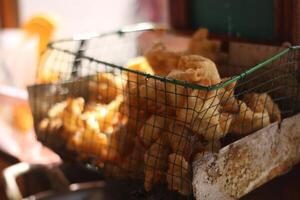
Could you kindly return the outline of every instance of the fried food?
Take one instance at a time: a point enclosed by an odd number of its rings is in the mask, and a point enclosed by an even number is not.
[[[210,140],[217,140],[226,136],[226,135],[229,131],[230,124],[232,123],[232,120],[230,115],[218,114],[217,116],[213,116],[212,115],[211,120],[207,118],[203,119],[198,117],[194,119],[191,129],[195,132],[203,136],[205,139]]]
[[[235,81],[231,83],[223,88],[218,89],[218,95],[220,100],[221,110],[223,112],[234,113],[238,113],[239,111],[239,105],[237,100],[234,95],[234,89],[236,86],[237,82]],[[229,78],[222,78],[222,82],[226,82]]]
[[[149,80],[144,83],[146,84],[141,85],[139,88],[139,98],[143,99],[147,106],[146,110],[147,109],[149,112],[150,108],[154,110],[154,112],[155,112],[166,105],[167,101],[166,98],[166,94],[167,94],[163,83],[161,81],[153,79],[149,79]]]
[[[278,106],[267,93],[249,93],[244,95],[243,99],[249,108],[255,112],[257,112],[261,113],[267,111],[269,115],[271,124],[272,123],[277,121],[278,122],[282,121],[281,120],[281,114],[280,110]]]
[[[177,122],[175,121],[177,120],[173,120],[169,125],[169,130],[161,134],[167,136],[168,142],[170,146],[173,153],[175,153],[183,155],[187,158],[189,158],[192,153],[193,149],[193,137],[191,133],[189,133],[189,130],[184,125]]]
[[[214,62],[218,62],[224,60],[225,55],[221,52],[221,42],[217,40],[209,40],[208,37],[208,33],[209,35],[208,29],[204,28],[199,28],[194,34],[189,42],[188,51],[189,54],[195,54],[203,56],[208,58],[214,61]]]
[[[208,29],[201,29],[192,37],[188,50],[184,52],[173,52],[169,50],[161,43],[156,44],[142,57],[138,57],[131,60],[126,64],[126,69],[120,70],[120,74],[106,73],[99,73],[92,77],[92,82],[88,85],[90,102],[86,103],[83,98],[75,98],[56,104],[49,110],[48,115],[40,124],[40,131],[46,133],[54,131],[60,133],[69,150],[75,151],[82,158],[92,157],[97,166],[104,167],[104,172],[106,176],[117,178],[140,178],[144,176],[144,189],[149,192],[157,182],[167,183],[169,189],[178,192],[183,195],[190,195],[192,191],[191,184],[191,168],[188,162],[203,159],[205,155],[219,151],[221,147],[220,139],[225,137],[227,133],[242,135],[250,133],[266,126],[271,122],[281,121],[281,114],[277,104],[265,93],[260,94],[256,93],[245,94],[243,101],[238,100],[234,93],[238,82],[234,81],[218,89],[213,86],[226,82],[229,78],[221,78],[216,65],[213,61],[219,61],[222,56],[220,49],[220,42],[208,40]],[[157,75],[163,77],[155,77],[151,75]]]
[[[187,98],[187,101],[185,102],[183,107],[179,109],[177,109],[176,115],[177,119],[183,123],[191,124],[193,120],[197,117],[199,117],[204,118],[202,117],[210,118],[213,116],[218,114],[219,104],[219,100],[216,95],[215,91],[192,90],[189,94]]]
[[[112,126],[117,123],[120,122],[119,119],[119,115],[120,115],[119,111],[121,104],[123,101],[123,97],[120,95],[108,104],[90,104],[86,106],[85,113],[88,112],[93,113],[95,116],[98,122],[101,132],[108,133],[112,133]]]
[[[63,114],[63,112],[67,105],[67,101],[61,101],[63,102],[59,102],[53,105],[49,110],[47,114],[49,118],[61,118]]]
[[[85,113],[85,114],[81,116],[82,128],[81,130],[76,132],[77,133],[73,135],[68,142],[68,148],[72,150],[74,150],[80,153],[81,154],[85,154],[91,156],[97,156],[97,158],[105,160],[107,155],[108,147],[108,139],[106,135],[100,132],[100,128],[95,114],[93,113]]]
[[[220,107],[219,99],[216,91],[209,91],[193,90],[190,94],[187,101],[182,109],[178,109],[176,113],[177,119],[183,123],[187,124],[187,126],[191,128],[191,130],[203,136],[209,140],[215,139],[219,139],[227,134],[229,130],[229,126],[232,120],[230,115],[223,113],[223,114],[219,111]]]
[[[137,138],[135,138],[133,146],[134,146],[133,151],[126,157],[125,161],[123,161],[121,165],[124,170],[125,168],[127,172],[129,176],[129,177],[134,178],[140,177],[145,174],[144,173],[145,163],[143,162],[146,149],[139,143]]]
[[[115,75],[111,73],[100,73],[93,77],[92,79],[89,83],[89,88],[90,100],[101,103],[107,104],[116,99],[116,97],[121,95],[123,91],[122,91],[124,83],[123,83],[122,79]]]
[[[61,133],[61,130],[63,126],[63,122],[62,118],[64,110],[65,109],[67,105],[67,101],[63,101],[55,104],[49,109],[47,113],[47,117],[42,120],[39,124],[39,125],[38,129],[40,134],[45,136],[48,134],[61,134],[62,137],[62,138],[66,138],[70,134],[66,132],[66,133],[63,132]]]
[[[210,91],[206,92],[197,90],[193,90],[189,96],[187,101],[182,109],[178,109],[176,113],[177,119],[191,128],[191,130],[198,134],[203,136],[209,140],[214,139],[218,139],[226,135],[227,131],[226,133],[222,128],[219,121],[221,115],[219,111],[219,100],[216,94],[216,91]],[[227,121],[230,122],[230,120]]]
[[[79,97],[78,98],[72,99],[68,99],[65,107],[62,113],[62,117],[63,125],[65,130],[71,133],[75,133],[76,131],[80,130],[79,124],[80,122],[82,112],[83,113],[85,102],[83,98]]]
[[[156,75],[165,76],[170,73],[170,71],[177,67],[180,56],[184,54],[182,53],[173,52],[168,50],[167,50],[165,46],[161,43],[155,43],[145,54],[145,56],[150,65],[153,69]]]
[[[131,152],[125,156],[121,157],[121,159],[110,160],[112,161],[110,162],[106,162],[104,166],[104,172],[106,177],[121,178],[140,178],[144,176],[144,155],[146,150],[139,143],[137,139],[135,139],[133,144],[131,144],[131,147],[133,147]],[[109,149],[108,153],[110,153],[112,149]]]
[[[165,117],[157,115],[152,115],[145,123],[140,132],[140,137],[143,143],[148,146],[158,139],[158,138],[160,135],[160,133],[164,131],[165,127],[167,127],[168,119]]]
[[[39,124],[38,131],[39,129],[39,133],[42,137],[47,135],[54,134],[59,134],[62,127],[63,127],[63,123],[61,119],[59,118],[52,118],[54,119],[48,118],[44,118]],[[63,137],[63,134],[62,135]]]
[[[134,70],[148,74],[154,75],[154,72],[152,68],[145,57],[141,56],[142,57],[137,57],[131,60],[130,59],[126,65],[126,69],[127,68],[131,70]],[[131,75],[130,73],[130,77],[127,79],[131,81],[135,81],[137,80],[135,76],[134,77],[132,73]],[[136,75],[137,77],[137,74]],[[132,75],[132,78],[131,76]]]
[[[244,103],[245,102],[239,101],[239,113],[235,114],[232,115],[232,121],[229,130],[230,133],[243,135],[248,134],[255,131],[260,129],[270,124],[270,118],[268,113],[265,109],[263,112],[254,112]]]
[[[128,125],[127,123],[120,126],[116,129],[113,130],[115,131],[111,135],[109,139],[108,156],[107,155],[108,159],[109,160],[113,161],[121,159],[123,157],[128,155],[128,153],[132,151],[133,147],[135,134],[131,133],[131,131],[128,127]]]
[[[226,135],[229,131],[232,121],[232,114],[223,112],[221,114],[220,112],[219,121],[220,128],[224,135]]]
[[[182,70],[192,69],[196,70],[195,76],[196,76],[197,81],[194,82],[196,83],[205,86],[210,86],[218,84],[221,82],[221,79],[215,63],[209,59],[198,55],[188,55],[184,56],[181,56],[178,62],[177,69]]]
[[[192,189],[190,178],[191,176],[188,162],[186,161],[184,157],[179,154],[173,153],[168,156],[168,166],[167,177],[168,189],[171,190],[176,191],[183,195],[188,195],[191,193]]]
[[[145,154],[144,159],[145,165],[145,169],[144,187],[146,191],[150,191],[155,183],[165,181],[165,173],[167,169],[168,165],[168,155],[170,151],[165,140],[165,138],[161,137],[154,143],[153,143],[149,149]]]

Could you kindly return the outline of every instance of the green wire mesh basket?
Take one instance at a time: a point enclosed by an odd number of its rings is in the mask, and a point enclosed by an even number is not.
[[[239,74],[230,73],[225,66],[218,66],[219,72],[224,71],[231,77],[222,79],[216,84],[202,85],[192,80],[200,78],[204,84],[210,72],[201,69],[205,63],[211,66],[211,61],[199,57],[179,56],[179,63],[187,63],[192,69],[173,67],[183,73],[172,73],[167,76],[161,76],[125,67],[128,61],[144,53],[141,47],[141,35],[147,32],[158,31],[162,38],[167,33],[160,28],[147,24],[140,24],[139,26],[127,27],[119,31],[102,34],[81,35],[67,40],[61,40],[50,44],[42,59],[43,70],[37,72],[46,74],[46,79],[55,80],[50,83],[36,84],[28,88],[31,108],[33,113],[36,134],[38,139],[54,150],[65,159],[88,164],[103,173],[106,178],[134,181],[141,181],[144,185],[143,190],[150,193],[154,191],[176,191],[184,197],[192,197],[191,179],[192,175],[192,162],[203,157],[206,153],[218,151],[222,146],[275,122],[280,123],[281,119],[296,114],[299,109],[299,69],[300,54],[299,47],[288,48],[259,64]]]

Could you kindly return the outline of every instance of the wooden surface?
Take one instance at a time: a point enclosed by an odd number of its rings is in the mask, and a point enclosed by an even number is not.
[[[266,184],[258,188],[252,192],[245,196],[240,199],[242,200],[268,200],[266,199],[275,200],[299,200],[300,198],[300,165],[296,165],[291,171],[284,175],[278,177]]]
[[[252,191],[267,182],[278,176],[283,174],[300,161],[300,114],[283,120],[280,131],[279,131],[277,122],[272,124],[223,148],[216,154],[207,155],[204,159],[193,162],[193,188],[196,199],[238,199]]]

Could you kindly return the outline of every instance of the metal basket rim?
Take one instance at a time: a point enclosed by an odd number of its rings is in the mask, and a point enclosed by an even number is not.
[[[97,63],[102,64],[118,69],[139,75],[143,76],[146,78],[150,78],[161,81],[182,86],[193,89],[205,90],[209,91],[213,90],[217,90],[225,87],[230,84],[243,78],[257,70],[264,67],[274,61],[280,58],[285,55],[289,52],[295,50],[300,49],[300,45],[296,45],[298,46],[293,46],[289,47],[274,55],[266,59],[260,63],[252,67],[238,75],[232,76],[227,81],[217,84],[210,86],[205,86],[174,79],[168,79],[170,78],[150,74],[135,70],[129,69],[125,67],[93,58],[88,56],[82,55],[78,58],[86,59]],[[80,41],[114,35],[122,35],[127,33],[147,31],[167,30],[166,28],[157,26],[150,23],[143,23],[126,27],[119,30],[99,34],[91,33],[93,34],[80,35],[72,37],[72,38],[57,40],[49,43],[47,48],[73,55],[78,56],[77,52],[73,52],[69,50],[56,47],[55,48],[55,44],[63,42]],[[147,25],[145,26],[138,26],[140,25]],[[66,82],[64,81],[58,81],[61,82]],[[171,29],[167,31],[172,31]]]

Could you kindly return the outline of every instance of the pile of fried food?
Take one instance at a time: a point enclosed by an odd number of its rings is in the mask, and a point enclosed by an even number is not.
[[[145,53],[144,57],[135,58],[127,64],[127,69],[136,70],[151,75],[158,75],[165,78],[159,80],[151,76],[143,76],[130,71],[124,71],[119,75],[108,73],[100,73],[96,75],[89,85],[89,97],[87,102],[81,97],[68,99],[54,105],[48,112],[48,116],[40,122],[40,132],[50,134],[54,132],[59,132],[66,142],[68,149],[77,152],[81,159],[91,156],[97,157],[97,165],[104,166],[106,175],[121,178],[127,177],[136,178],[143,176],[145,190],[150,191],[156,183],[166,183],[169,189],[188,196],[191,192],[191,164],[193,160],[202,158],[205,153],[219,150],[221,146],[220,139],[228,134],[245,135],[262,128],[273,122],[281,121],[281,114],[278,106],[267,93],[247,93],[237,100],[234,91],[237,83],[226,78],[221,78],[216,65],[213,61],[217,62],[223,58],[220,48],[220,42],[207,39],[208,31],[205,29],[199,29],[191,39],[189,47],[185,52],[173,52],[169,50],[161,43],[156,43]],[[220,84],[225,84],[218,89],[209,90],[185,86],[189,84],[208,86]],[[170,82],[174,79],[186,84]]]

